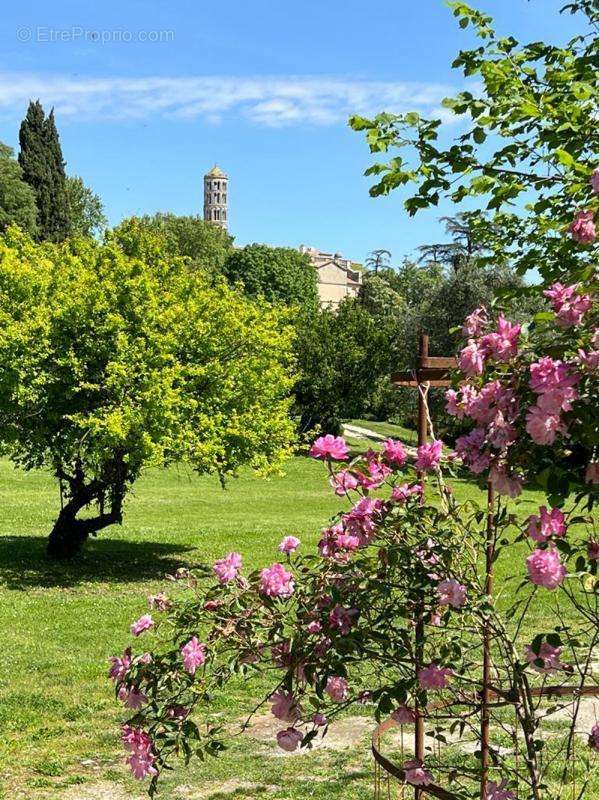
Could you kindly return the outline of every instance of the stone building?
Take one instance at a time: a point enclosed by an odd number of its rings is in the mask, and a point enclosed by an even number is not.
[[[228,226],[228,177],[216,164],[211,170],[204,175],[204,220],[220,226],[226,229]]]
[[[340,253],[328,253],[320,251],[315,248],[300,245],[299,251],[308,255],[317,272],[318,291],[321,305],[326,306],[337,307],[344,297],[357,297],[362,281],[362,273],[356,268],[351,260],[342,257]]]

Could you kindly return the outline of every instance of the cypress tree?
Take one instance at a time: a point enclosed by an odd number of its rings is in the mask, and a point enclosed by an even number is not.
[[[23,180],[31,186],[35,194],[38,216],[39,239],[57,242],[63,241],[69,233],[68,199],[67,201],[65,166],[53,112],[46,118],[43,108],[38,100],[30,103],[19,132],[20,149],[19,162],[23,171]]]

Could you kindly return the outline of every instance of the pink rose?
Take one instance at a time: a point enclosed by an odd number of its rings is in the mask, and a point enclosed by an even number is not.
[[[390,464],[397,467],[403,466],[407,459],[407,454],[401,441],[389,438],[385,440],[382,453],[383,458]]]
[[[289,692],[279,691],[270,696],[270,701],[272,704],[271,713],[278,719],[290,723],[294,723],[300,719],[301,715],[301,710],[296,700]]]
[[[334,702],[340,703],[347,699],[349,695],[349,686],[347,680],[338,676],[330,676],[327,680],[325,691]]]
[[[397,707],[391,714],[392,719],[399,724],[414,724],[416,717],[414,710],[404,704]]]
[[[582,244],[590,244],[596,239],[596,231],[594,221],[594,215],[592,211],[579,211],[568,230],[574,240]]]
[[[566,532],[565,516],[561,510],[557,508],[552,508],[550,512],[545,505],[539,508],[540,516],[532,515],[529,517],[528,528],[528,532],[532,539],[538,542],[545,542],[552,536],[564,536]]]
[[[148,596],[148,603],[150,608],[159,611],[165,611],[169,609],[172,605],[172,603],[164,592],[160,592],[155,595]]]
[[[109,657],[110,667],[108,677],[118,684],[122,682],[126,676],[132,661],[130,648],[127,648],[124,652],[122,657]]]
[[[221,585],[235,580],[242,565],[242,557],[239,553],[231,552],[220,560],[216,561],[213,567],[213,570]]]
[[[290,727],[277,733],[277,742],[279,747],[287,752],[293,752],[297,750],[303,738],[302,733],[293,727]]]
[[[300,540],[293,536],[285,536],[281,542],[278,547],[279,551],[280,551],[286,554],[289,554],[297,549],[300,544]]]
[[[358,501],[348,513],[343,516],[343,521],[349,534],[359,537],[361,545],[367,544],[373,537],[376,531],[378,523],[382,521],[384,508],[383,502],[379,499],[373,499],[368,497],[364,497]]]
[[[480,335],[485,327],[489,324],[489,320],[486,309],[483,305],[473,311],[470,315],[467,316],[462,330],[462,334],[464,338],[471,337],[476,337]]]
[[[122,740],[125,748],[132,754],[126,759],[132,773],[136,779],[142,779],[148,776],[153,776],[158,774],[154,764],[156,758],[152,751],[152,743],[150,737],[140,729],[125,725],[123,727]]]
[[[589,738],[589,745],[591,748],[599,751],[599,724],[595,724],[592,729]]]
[[[514,325],[506,319],[500,314],[497,324],[497,330],[484,336],[481,340],[480,347],[486,356],[502,362],[508,361],[516,356],[518,351],[518,340],[521,329],[521,325]]]
[[[486,785],[483,800],[516,800],[516,795],[511,791],[506,789],[507,783],[507,779],[503,779],[500,784],[490,780]]]
[[[422,689],[445,689],[448,685],[448,678],[453,675],[453,671],[449,668],[442,668],[434,664],[418,669],[418,680]]]
[[[560,414],[550,413],[538,405],[534,405],[529,408],[526,414],[526,429],[533,441],[540,445],[552,444],[555,440],[557,435],[566,433],[567,429],[561,420]]]
[[[136,637],[146,630],[150,629],[154,626],[154,622],[150,614],[146,614],[141,617],[130,626],[131,633]]]
[[[553,544],[547,549],[536,549],[526,560],[529,579],[536,585],[542,586],[550,590],[557,588],[563,581],[567,571],[561,562],[559,553]]]
[[[189,674],[194,675],[198,666],[204,665],[206,658],[205,649],[205,645],[199,642],[198,638],[194,635],[181,649],[181,653],[185,669]]]
[[[565,286],[557,282],[548,289],[543,291],[543,294],[551,300],[553,309],[556,313],[558,324],[562,327],[568,327],[580,324],[584,315],[592,305],[592,301],[590,295],[581,295],[576,292],[580,284]]]
[[[490,472],[490,477],[493,488],[500,494],[514,498],[520,495],[522,491],[522,478],[516,475],[509,475],[503,468],[493,467]]]
[[[148,699],[146,695],[134,686],[128,689],[122,684],[117,695],[119,700],[128,708],[132,710],[137,710],[147,703]]]
[[[450,605],[456,608],[461,608],[466,602],[466,587],[454,579],[447,579],[440,582],[437,587],[437,591],[439,595],[439,605]]]
[[[358,610],[353,608],[346,609],[337,604],[331,611],[329,614],[329,623],[331,628],[338,629],[342,635],[348,635],[358,616]]]
[[[307,632],[310,634],[315,634],[320,633],[322,629],[322,624],[318,621],[311,621],[306,627]]]
[[[412,497],[421,497],[423,493],[423,488],[421,484],[410,485],[406,483],[400,485],[394,486],[392,490],[391,499],[394,502],[404,504]]]
[[[262,569],[260,575],[260,593],[269,597],[276,597],[287,598],[293,593],[294,587],[293,574],[286,570],[283,565],[279,563],[275,563],[270,567]]]
[[[482,472],[490,466],[490,455],[483,450],[486,440],[486,433],[485,428],[475,428],[468,434],[458,437],[455,444],[455,453],[470,470],[473,473],[478,474]]]
[[[481,348],[474,340],[470,340],[467,346],[462,349],[459,358],[459,366],[460,370],[470,377],[482,374],[484,368],[485,350]]]
[[[354,490],[358,487],[359,483],[358,479],[348,470],[342,470],[330,476],[330,485],[338,496],[345,496],[349,491]]]
[[[599,195],[599,168],[596,168],[591,175],[589,181],[592,188],[595,193]]]
[[[309,453],[313,458],[322,459],[329,459],[341,461],[346,460],[349,454],[349,450],[345,440],[341,437],[336,437],[328,433],[327,435],[320,437],[315,441],[310,449]]]
[[[427,785],[431,783],[433,779],[432,774],[426,770],[420,761],[416,760],[408,760],[404,765],[405,780],[413,785]]]
[[[555,647],[545,642],[541,644],[538,652],[533,651],[532,645],[526,645],[524,648],[526,658],[528,662],[534,670],[542,674],[552,674],[560,670],[564,665],[560,662],[559,657],[562,651],[562,647]],[[540,660],[541,665],[537,664]]]
[[[431,443],[422,445],[417,449],[417,458],[415,464],[416,470],[424,472],[436,469],[439,465],[442,454],[443,442],[440,440],[435,440]]]
[[[326,716],[320,713],[315,713],[312,719],[313,723],[317,726],[324,726],[328,724],[328,720],[327,720]]]

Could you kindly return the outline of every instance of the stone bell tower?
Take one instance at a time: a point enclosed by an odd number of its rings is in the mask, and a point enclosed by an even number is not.
[[[226,229],[228,224],[227,198],[228,192],[228,177],[216,164],[211,170],[204,175],[204,220],[212,223]]]

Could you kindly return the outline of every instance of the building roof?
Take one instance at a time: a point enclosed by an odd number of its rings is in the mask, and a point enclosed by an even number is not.
[[[213,168],[205,174],[205,177],[227,178],[227,175],[215,164]]]

